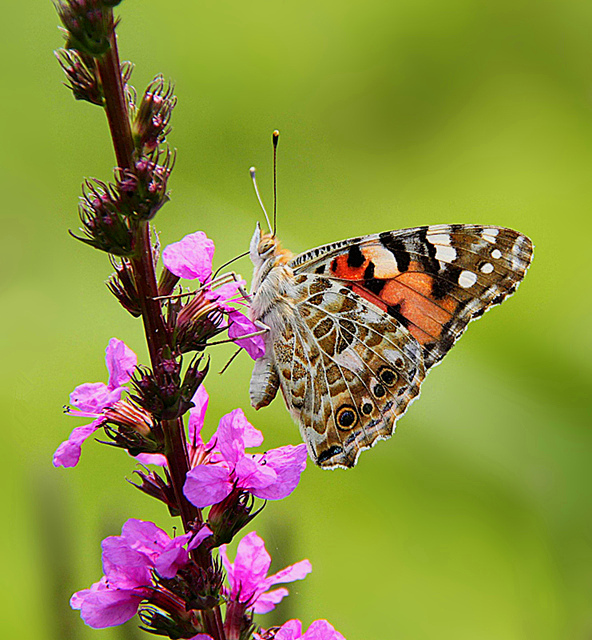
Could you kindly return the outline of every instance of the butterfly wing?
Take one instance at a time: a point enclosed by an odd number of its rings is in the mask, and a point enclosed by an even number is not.
[[[490,226],[468,225],[434,225],[383,233],[326,245],[297,256],[289,263],[295,274],[313,274],[342,282],[347,288],[402,324],[421,345],[425,370],[440,361],[464,331],[471,320],[479,317],[492,306],[500,303],[514,291],[524,276],[532,258],[533,245],[529,238],[511,229]]]
[[[273,361],[286,403],[299,426],[312,458],[319,465],[325,468],[354,466],[361,451],[370,447],[378,440],[390,437],[396,420],[418,394],[424,371],[420,346],[403,324],[341,283],[318,275],[304,273],[295,277],[291,290],[292,304],[283,309],[280,322],[275,319],[271,324],[282,329],[272,337]]]

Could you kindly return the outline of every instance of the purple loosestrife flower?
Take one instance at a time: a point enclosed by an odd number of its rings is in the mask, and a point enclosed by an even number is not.
[[[70,402],[76,409],[69,411],[70,415],[95,419],[91,423],[74,429],[67,440],[62,443],[55,452],[53,459],[54,466],[72,467],[77,465],[81,454],[81,444],[105,423],[103,411],[112,406],[120,400],[125,384],[129,381],[137,363],[137,358],[134,352],[121,341],[112,337],[106,349],[106,365],[109,372],[109,380],[107,384],[101,382],[87,383],[77,386],[70,396]]]
[[[202,232],[196,232],[186,236],[180,241],[167,246],[163,252],[163,262],[169,271],[179,277],[187,279],[197,279],[204,285],[210,277],[212,272],[212,261],[214,250],[214,243]],[[261,335],[244,337],[261,330],[252,321],[239,310],[229,304],[230,302],[241,303],[237,300],[233,300],[237,295],[241,287],[245,285],[245,280],[240,280],[227,283],[215,289],[206,284],[205,297],[209,300],[216,303],[224,311],[229,323],[228,332],[229,337],[237,344],[246,350],[253,359],[257,359],[263,356],[265,352],[265,344]]]
[[[263,541],[255,532],[251,532],[242,539],[239,543],[234,564],[229,560],[226,551],[226,545],[220,546],[220,556],[226,570],[230,587],[229,597],[233,601],[243,603],[248,609],[252,608],[255,613],[268,613],[290,592],[284,588],[269,590],[274,585],[302,579],[313,570],[308,560],[303,560],[280,571],[270,576],[267,575],[271,562],[271,558],[266,549]]]
[[[222,417],[217,430],[206,446],[202,441],[200,433],[202,428],[207,406],[207,394],[203,390],[193,398],[197,406],[190,411],[189,428],[190,458],[193,468],[189,471],[184,487],[185,496],[199,509],[219,503],[230,494],[235,487],[242,489],[261,499],[281,499],[288,496],[296,487],[306,465],[307,453],[305,444],[295,446],[289,445],[274,449],[262,454],[250,454],[245,452],[246,448],[260,446],[264,440],[262,434],[249,423],[241,409],[237,409]]]
[[[165,595],[164,589],[155,582],[153,572],[155,571],[163,578],[174,578],[179,570],[189,563],[189,551],[198,547],[212,532],[205,525],[196,533],[190,532],[172,539],[161,529],[151,522],[129,519],[123,526],[121,536],[112,536],[105,539],[102,544],[103,553],[102,558],[105,575],[88,589],[77,592],[73,595],[70,602],[73,609],[79,609],[84,622],[94,628],[103,628],[124,623],[135,615],[141,602],[145,600],[161,603],[166,599],[157,595],[160,590]],[[173,599],[172,593],[165,594]]]
[[[275,640],[345,640],[344,636],[335,630],[332,625],[325,620],[317,620],[312,623],[304,634],[302,632],[302,624],[300,620],[292,619],[287,622],[274,632],[268,632],[261,634],[254,634],[255,640],[265,640],[273,638]]]
[[[205,232],[200,231],[187,235],[181,240],[164,248],[162,256],[165,266],[175,275],[181,278],[192,280],[197,279],[203,283],[212,275],[212,261],[215,249],[214,242],[206,236]]]

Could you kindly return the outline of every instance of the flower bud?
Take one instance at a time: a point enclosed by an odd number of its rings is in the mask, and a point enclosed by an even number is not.
[[[206,363],[203,369],[198,369],[203,357],[196,357],[190,364],[186,371],[180,391],[180,396],[179,415],[183,415],[187,411],[194,406],[192,400],[198,388],[206,376],[209,369],[209,359]]]
[[[143,220],[151,220],[162,206],[169,200],[167,189],[168,179],[174,165],[175,154],[167,150],[163,152],[156,150],[149,156],[144,156],[135,162],[134,171],[117,168],[116,173],[116,181],[120,199],[121,209],[127,216]]]
[[[183,395],[180,375],[182,362],[172,358],[166,358],[161,360],[154,371],[144,367],[138,367],[138,373],[133,377],[132,382],[138,394],[133,397],[136,402],[152,414],[162,419],[173,419],[179,417],[184,411],[179,410],[181,406],[189,406],[188,401]],[[199,386],[200,377],[197,371],[190,372],[192,368],[188,371],[190,378],[186,385],[188,389]],[[192,376],[197,379],[197,383],[193,380]]]
[[[177,316],[174,338],[176,347],[182,354],[192,351],[202,351],[207,345],[208,340],[224,330],[224,315],[217,302],[208,300],[203,292],[198,292],[189,302],[185,304]]]
[[[119,263],[112,258],[111,262],[116,272],[108,279],[107,286],[125,309],[134,317],[140,317],[142,312],[133,274],[130,262],[123,257]]]
[[[141,151],[145,149],[151,151],[166,140],[166,136],[171,132],[170,121],[172,111],[176,104],[177,100],[173,92],[174,88],[172,84],[166,82],[162,76],[158,75],[148,86],[136,111],[132,124],[132,131],[136,148]]]
[[[191,562],[188,566],[179,572],[179,580],[177,584],[177,589],[182,589],[182,596],[186,604],[188,609],[201,610],[211,609],[220,603],[222,586],[224,576],[220,567],[215,561],[211,567],[206,569],[202,568]],[[175,591],[176,595],[181,595],[180,591]],[[174,590],[173,587],[168,587]]]
[[[135,456],[144,453],[154,454],[163,452],[163,444],[156,439],[153,429],[154,424],[152,416],[130,399],[118,401],[104,410],[103,414],[107,423],[104,427],[106,433],[111,440],[111,444],[118,447],[127,449],[131,456]]]
[[[118,256],[131,256],[134,251],[134,239],[133,222],[121,214],[117,192],[112,185],[107,185],[97,180],[89,179],[83,184],[83,193],[79,206],[79,215],[83,226],[80,230],[86,235],[78,236],[70,232],[74,237],[96,248]]]
[[[166,480],[155,472],[150,470],[142,471],[135,470],[133,473],[137,474],[140,479],[141,484],[137,484],[131,481],[128,482],[148,495],[157,499],[166,504],[172,517],[180,516],[180,513],[175,494],[167,469],[165,467],[164,471]]]
[[[180,277],[174,274],[165,267],[164,267],[161,272],[158,283],[158,291],[160,296],[170,296],[174,290],[180,279]]]
[[[193,616],[188,614],[184,616],[170,614],[151,606],[140,607],[138,614],[143,626],[139,627],[148,632],[153,634],[170,638],[188,638],[194,636],[199,631],[195,624],[198,624],[198,620],[192,621]]]
[[[101,83],[96,72],[93,58],[87,54],[73,49],[69,49],[61,48],[54,52],[57,59],[67,77],[68,82],[65,84],[72,92],[76,100],[83,100],[99,106],[104,106],[104,98]]]
[[[106,3],[101,0],[66,0],[55,4],[58,14],[67,32],[67,48],[78,50],[94,57],[100,56],[107,52],[110,47],[110,39],[114,26],[111,11],[105,7]]]
[[[264,507],[265,503],[257,510],[253,510],[255,499],[249,492],[235,488],[225,499],[211,507],[208,516],[208,524],[214,535],[213,546],[218,546],[229,543],[237,533],[249,523]]]

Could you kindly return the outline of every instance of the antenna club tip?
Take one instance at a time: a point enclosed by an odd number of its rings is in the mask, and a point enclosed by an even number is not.
[[[253,165],[249,170],[250,175],[253,176],[255,175],[256,169]]]
[[[274,130],[272,134],[274,138],[275,138],[279,137],[280,133],[278,129]]]

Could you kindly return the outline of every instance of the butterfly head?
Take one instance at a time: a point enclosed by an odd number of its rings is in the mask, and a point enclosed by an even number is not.
[[[273,233],[263,233],[258,222],[256,228],[251,240],[249,253],[252,262],[255,268],[261,268],[268,260],[272,266],[278,266],[286,263],[292,258],[293,254],[288,250],[282,247],[280,242]]]

